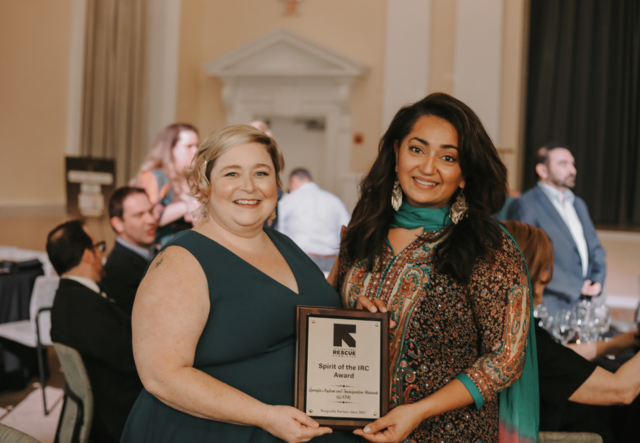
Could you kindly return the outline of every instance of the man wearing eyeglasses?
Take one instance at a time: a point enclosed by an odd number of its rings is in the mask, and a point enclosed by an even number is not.
[[[91,233],[83,226],[82,222],[76,220],[63,223],[52,230],[48,235],[46,247],[50,261],[61,278],[51,311],[51,340],[72,347],[80,353],[88,374],[94,398],[94,411],[91,440],[95,442],[118,442],[130,411],[142,388],[136,369],[133,357],[131,331],[131,317],[120,308],[101,291],[97,283],[104,277],[103,258],[105,242],[97,242]]]

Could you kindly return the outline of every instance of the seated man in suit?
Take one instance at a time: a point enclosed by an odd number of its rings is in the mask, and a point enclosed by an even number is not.
[[[127,314],[131,315],[136,292],[152,256],[151,247],[154,242],[157,225],[157,221],[152,212],[153,207],[145,191],[141,188],[123,187],[116,190],[110,199],[109,210],[111,226],[117,234],[115,245],[108,258],[105,266],[106,276],[103,282],[109,295]]]
[[[142,388],[135,365],[132,348],[131,317],[125,313],[99,289],[97,283],[103,276],[102,260],[105,242],[96,242],[80,221],[69,221],[58,226],[49,233],[46,246],[50,261],[61,278],[51,313],[51,340],[75,348],[80,354],[85,365],[93,393],[94,411],[91,438],[92,442],[118,442],[130,411]]]
[[[605,252],[600,243],[585,202],[570,191],[575,185],[576,170],[573,156],[566,146],[554,143],[543,146],[538,150],[536,172],[539,178],[538,185],[526,192],[511,204],[508,210],[507,219],[524,222],[544,230],[552,241],[554,249],[554,259],[555,265],[554,276],[544,292],[544,304],[553,316],[558,309],[571,309],[581,296],[595,297],[601,294],[606,272]]]

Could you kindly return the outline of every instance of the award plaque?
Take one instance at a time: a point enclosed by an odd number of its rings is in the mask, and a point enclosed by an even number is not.
[[[337,429],[354,429],[363,427],[388,413],[389,395],[389,313],[373,313],[362,310],[304,306],[297,306],[297,333],[295,393],[295,407],[303,411],[322,425]]]

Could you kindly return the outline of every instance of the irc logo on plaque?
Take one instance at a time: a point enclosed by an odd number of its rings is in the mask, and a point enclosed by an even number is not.
[[[356,339],[351,334],[356,334],[356,325],[340,324],[334,324],[333,339],[333,357],[350,357],[354,358],[356,355],[356,349],[343,349],[343,343],[349,348],[356,348]]]

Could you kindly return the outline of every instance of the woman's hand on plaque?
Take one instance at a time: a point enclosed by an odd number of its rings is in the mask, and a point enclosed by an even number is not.
[[[368,425],[363,429],[357,429],[353,433],[372,442],[398,443],[405,440],[411,433],[422,421],[422,415],[415,405],[402,405],[393,409],[385,416]]]
[[[297,443],[310,441],[313,438],[333,431],[327,427],[322,427],[314,420],[301,411],[293,407],[287,406],[268,406],[267,413],[262,428],[271,434],[289,443]]]
[[[388,311],[386,305],[383,300],[376,298],[372,300],[364,296],[359,296],[357,305],[355,309],[363,309],[368,310],[373,313],[378,312],[386,313]],[[396,322],[390,318],[389,327],[391,330],[396,326]]]

